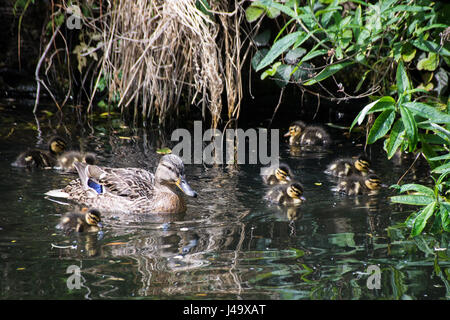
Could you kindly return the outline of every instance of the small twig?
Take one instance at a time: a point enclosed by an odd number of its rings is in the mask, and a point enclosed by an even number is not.
[[[60,28],[60,26],[58,26],[48,43],[44,51],[44,52],[38,62],[35,72],[35,80],[37,81],[36,98],[33,113],[36,113],[38,104],[39,104],[40,91],[40,87],[41,83],[45,87],[52,97],[59,109],[61,109],[56,101],[56,100],[51,92],[40,78],[39,75],[40,68],[48,51],[56,36]]]
[[[284,91],[285,87],[284,86],[281,90],[278,103],[273,114],[269,124],[268,128],[270,128],[275,115],[276,114],[278,109],[281,104],[282,98]]]
[[[406,171],[400,178],[397,182],[397,184],[398,186],[401,181],[406,175],[409,171],[414,165],[418,159],[419,157],[422,153],[418,153],[412,164],[410,166]]]

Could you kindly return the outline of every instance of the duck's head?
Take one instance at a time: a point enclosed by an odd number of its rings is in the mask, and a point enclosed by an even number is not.
[[[83,159],[86,164],[93,165],[95,164],[97,160],[96,158],[96,154],[89,152],[84,155]]]
[[[157,181],[162,184],[171,185],[175,185],[182,191],[187,195],[191,197],[197,197],[197,193],[193,190],[187,182],[185,177],[184,166],[183,162],[180,157],[173,154],[167,154],[161,158],[155,173],[155,177]]]
[[[354,165],[356,169],[362,173],[372,172],[372,170],[370,168],[371,164],[369,159],[362,155],[359,155],[357,159],[355,160]]]
[[[93,226],[97,226],[100,228],[102,228],[101,219],[101,215],[99,211],[99,210],[92,208],[88,210],[87,208],[83,208],[81,212],[85,212],[85,220],[87,224]]]
[[[275,176],[280,183],[287,183],[292,180],[290,168],[286,165],[285,164],[281,164],[275,171]]]
[[[381,188],[382,184],[381,185],[381,180],[378,176],[374,174],[371,174],[365,178],[364,183],[368,189],[372,190],[378,190]]]
[[[52,154],[57,155],[62,154],[65,150],[67,145],[66,143],[61,137],[55,136],[50,139],[48,144],[49,150]]]
[[[304,122],[300,121],[296,121],[290,125],[289,130],[284,136],[285,137],[295,137],[293,138],[299,137],[305,128],[306,126]]]
[[[288,196],[296,202],[300,203],[305,201],[306,200],[303,195],[303,187],[300,183],[296,182],[293,182],[287,187],[286,192]]]

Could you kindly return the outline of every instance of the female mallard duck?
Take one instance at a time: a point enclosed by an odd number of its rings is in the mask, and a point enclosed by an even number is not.
[[[381,187],[381,181],[379,177],[375,174],[371,174],[367,176],[353,175],[342,178],[339,182],[337,187],[337,191],[349,195],[371,194],[375,194]]]
[[[78,232],[98,232],[102,228],[100,212],[96,209],[83,208],[81,211],[68,212],[61,218],[60,222],[57,226],[58,229],[62,229],[65,233]]]
[[[325,171],[325,173],[329,174],[334,176],[341,177],[349,176],[355,174],[363,176],[366,176],[368,172],[373,173],[373,171],[370,167],[371,163],[365,156],[359,155],[356,159],[350,158],[346,158],[338,159],[334,161],[329,165]]]
[[[57,159],[57,167],[60,169],[64,170],[66,172],[76,172],[76,170],[74,166],[74,161],[83,162],[87,164],[94,165],[96,162],[96,155],[93,153],[87,152],[89,153],[82,153],[78,151],[67,151],[60,155]]]
[[[280,165],[263,168],[261,170],[261,175],[264,183],[270,185],[281,184],[285,184],[292,180],[293,175],[291,170],[287,164],[281,163]]]
[[[67,198],[91,207],[95,207],[102,211],[109,211],[123,213],[183,213],[186,209],[184,199],[176,193],[176,186],[189,196],[196,198],[197,194],[186,181],[183,162],[177,155],[169,154],[162,157],[154,174],[139,168],[110,168],[76,162],[74,164],[77,170],[79,177],[63,189],[48,191],[46,195],[57,197]]]
[[[306,200],[303,196],[303,187],[298,181],[294,181],[287,184],[274,186],[266,195],[266,199],[271,202],[276,203],[280,205],[287,206],[299,205]]]
[[[31,168],[35,167],[42,168],[50,168],[56,165],[57,161],[57,156],[63,153],[66,147],[66,142],[61,138],[56,136],[50,139],[48,145],[48,151],[36,149],[31,149],[20,154],[18,157],[11,165],[17,167],[22,167]]]
[[[330,144],[331,140],[330,136],[327,131],[323,128],[319,126],[308,126],[302,121],[296,121],[289,126],[289,131],[283,137],[289,137],[289,144],[292,146],[326,146]]]

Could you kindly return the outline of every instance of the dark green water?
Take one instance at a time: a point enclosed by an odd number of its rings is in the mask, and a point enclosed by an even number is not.
[[[361,148],[349,142],[328,152],[305,152],[293,155],[284,143],[280,151],[281,159],[289,164],[305,187],[306,203],[296,212],[269,205],[263,198],[267,188],[260,182],[260,165],[243,165],[236,169],[206,167],[202,165],[186,165],[187,180],[199,194],[198,199],[187,199],[188,209],[185,215],[153,215],[133,217],[105,216],[103,234],[66,236],[54,228],[60,218],[70,207],[50,201],[43,196],[46,191],[63,187],[74,177],[51,170],[37,170],[29,171],[11,167],[11,163],[20,152],[39,143],[37,126],[33,116],[1,107],[0,116],[0,299],[7,299],[335,299],[446,299],[450,297],[448,235],[425,235],[412,239],[408,239],[408,231],[398,225],[413,211],[389,203],[386,197],[394,193],[387,188],[376,196],[345,197],[330,191],[336,181],[322,173],[326,165],[338,156],[351,156],[360,152]],[[164,138],[155,130],[132,130],[123,126],[118,120],[95,119],[80,125],[67,126],[67,117],[60,119],[55,115],[41,118],[38,125],[44,139],[57,132],[71,141],[73,148],[96,152],[101,165],[141,167],[153,170],[159,158],[154,150],[165,145],[170,137]],[[395,183],[411,162],[400,164],[386,160],[382,149],[374,146],[369,152],[376,170],[387,185]],[[81,288],[69,289],[67,268],[72,265],[81,267]],[[380,289],[369,288],[367,268],[372,265],[379,267],[381,274]],[[425,179],[428,171],[418,168],[404,179]]]

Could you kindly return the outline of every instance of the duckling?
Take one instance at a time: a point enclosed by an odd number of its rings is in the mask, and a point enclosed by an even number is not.
[[[71,172],[75,173],[76,169],[73,165],[75,161],[82,162],[87,164],[94,165],[96,162],[96,156],[94,153],[90,153],[90,152],[84,154],[78,151],[67,151],[58,157],[58,163],[57,168],[63,169],[66,172]]]
[[[283,137],[289,137],[289,144],[292,146],[296,146],[300,145],[305,146],[328,146],[331,142],[331,138],[327,131],[323,128],[319,126],[308,126],[302,121],[296,121],[289,126],[289,131]]]
[[[344,158],[338,159],[334,161],[329,165],[325,171],[326,174],[329,174],[334,176],[341,177],[349,176],[353,174],[361,175],[362,176],[366,176],[368,172],[373,173],[373,171],[370,167],[371,163],[367,158],[360,154],[356,159],[350,158]]]
[[[80,211],[68,212],[61,218],[60,222],[57,226],[58,229],[62,229],[65,233],[78,232],[98,232],[102,227],[101,220],[101,216],[100,212],[96,209],[89,209],[85,207]]]
[[[293,175],[291,170],[287,164],[281,163],[277,166],[272,166],[264,168],[261,169],[261,175],[264,183],[270,185],[281,184],[285,184],[292,180]]]
[[[345,177],[340,180],[336,189],[339,192],[344,193],[348,195],[373,194],[377,193],[381,186],[381,181],[379,177],[375,174],[371,174],[365,177],[358,175],[353,175]]]
[[[20,167],[33,168],[33,167],[44,168],[52,167],[56,164],[57,160],[57,156],[63,153],[66,147],[66,142],[62,138],[55,136],[50,139],[48,145],[48,151],[36,149],[31,149],[24,152],[20,154],[17,158],[11,165],[16,167]]]
[[[303,188],[302,184],[296,181],[294,181],[287,184],[274,186],[271,190],[267,193],[265,198],[271,202],[276,203],[280,205],[287,206],[294,206],[299,205],[306,200],[303,195]]]

